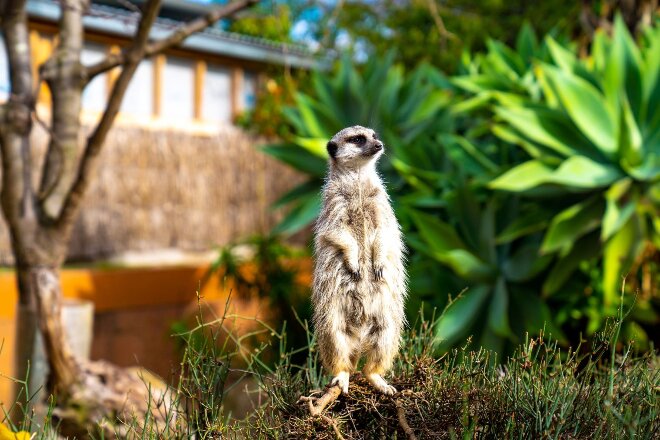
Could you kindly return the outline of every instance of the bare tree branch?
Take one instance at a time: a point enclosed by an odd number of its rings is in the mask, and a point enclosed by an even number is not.
[[[89,137],[79,166],[77,175],[73,185],[67,196],[61,213],[57,221],[58,227],[72,227],[72,218],[76,212],[88,183],[95,160],[118,112],[129,83],[140,62],[144,57],[149,34],[152,26],[157,17],[162,0],[149,0],[145,6],[133,43],[126,54],[125,60],[122,71],[114,84],[105,110],[97,126]]]
[[[22,0],[13,1],[5,0],[0,3],[0,13],[2,17],[2,31],[7,52],[10,69],[9,73],[11,80],[11,94],[14,101],[18,100],[22,103],[31,104],[33,99],[32,88],[32,73],[30,61],[29,40],[29,36],[27,26],[27,17],[25,9],[26,1]]]
[[[2,23],[2,34],[10,66],[11,91],[8,101],[3,107],[3,114],[0,145],[2,153],[2,181],[1,197],[3,211],[8,222],[14,239],[19,224],[34,221],[35,217],[33,208],[34,196],[30,173],[31,155],[28,135],[31,127],[30,112],[34,99],[32,91],[32,75],[26,12],[25,10],[26,0],[10,1],[0,1],[0,19]]]
[[[400,399],[395,399],[395,404],[397,411],[397,416],[399,424],[405,433],[408,440],[417,440],[417,438],[409,424],[406,418],[405,414],[405,410],[402,403]]]
[[[84,31],[82,21],[83,14],[89,5],[89,0],[62,0],[61,15],[59,23],[59,44],[50,57],[40,69],[40,77],[45,75],[52,97],[50,140],[43,168],[39,192],[40,206],[44,220],[51,221],[57,218],[62,208],[66,196],[71,187],[77,172],[80,123],[80,113],[82,102],[82,67],[80,59],[84,38]]]
[[[441,49],[445,49],[444,48],[448,39],[456,39],[456,35],[448,31],[440,14],[435,0],[427,0],[427,4],[431,15],[433,19],[439,34],[441,38]]]
[[[153,41],[146,46],[145,51],[145,56],[148,57],[162,52],[181,43],[189,36],[202,30],[223,18],[230,16],[258,2],[258,0],[236,0],[224,6],[214,10],[203,16],[191,21],[172,32],[168,37],[158,40]],[[106,58],[97,63],[87,67],[86,72],[87,80],[89,81],[99,74],[125,63],[130,48],[120,53],[108,55]]]

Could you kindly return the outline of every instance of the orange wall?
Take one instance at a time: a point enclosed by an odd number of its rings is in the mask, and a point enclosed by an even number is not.
[[[110,269],[66,269],[61,272],[63,295],[67,298],[91,300],[95,306],[95,319],[92,358],[103,358],[123,366],[138,363],[163,375],[170,371],[170,363],[176,354],[170,332],[172,321],[196,314],[198,290],[203,302],[218,314],[222,314],[230,292],[230,285],[223,287],[216,275],[204,283],[208,267],[172,267],[166,268]],[[13,383],[6,376],[12,377],[16,337],[15,330],[16,303],[18,296],[13,271],[0,271],[0,394],[0,407],[12,401]],[[269,319],[270,315],[267,301],[256,297],[246,298],[233,297],[230,306],[231,312],[241,316]],[[309,286],[311,261],[304,259],[293,263],[300,268],[298,282]],[[245,274],[254,273],[254,266],[244,266]]]
[[[107,270],[89,269],[66,269],[61,272],[62,291],[66,298],[90,300],[94,302],[96,311],[100,311],[160,304],[172,304],[181,303],[194,298],[198,283],[204,276],[207,268],[199,267],[182,267],[161,269],[152,268],[136,269],[111,269]],[[18,295],[13,271],[0,272],[0,318],[14,318]],[[205,286],[205,293],[216,297],[225,293]]]

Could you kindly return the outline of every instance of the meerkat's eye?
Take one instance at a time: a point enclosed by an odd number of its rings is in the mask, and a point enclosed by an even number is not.
[[[362,135],[358,135],[348,138],[348,142],[358,145],[364,145],[366,142],[366,136]]]

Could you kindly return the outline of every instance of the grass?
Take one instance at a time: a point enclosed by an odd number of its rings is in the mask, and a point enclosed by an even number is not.
[[[404,430],[407,425],[417,439],[500,438],[519,439],[660,438],[660,362],[657,352],[636,353],[633,346],[616,348],[620,321],[612,322],[608,329],[593,340],[572,349],[566,349],[542,335],[526,339],[505,363],[498,362],[493,353],[458,349],[440,356],[434,352],[434,321],[418,320],[405,334],[403,347],[389,379],[400,392],[397,396],[389,397],[374,393],[360,374],[353,375],[348,396],[341,396],[319,417],[312,417],[305,405],[297,402],[300,396],[319,395],[328,381],[319,364],[312,333],[305,322],[298,322],[307,336],[307,346],[287,349],[287,331],[278,332],[262,323],[262,331],[237,337],[228,330],[228,321],[237,317],[222,316],[210,323],[202,323],[179,336],[184,340],[185,351],[177,381],[170,386],[170,397],[174,404],[168,409],[154,401],[148,418],[111,422],[130,438],[178,438],[327,439],[414,438]],[[244,388],[254,403],[254,410],[244,420],[234,420],[225,410],[226,397],[232,387]],[[46,438],[48,432],[32,425],[37,438]],[[302,365],[293,364],[302,351],[308,353]],[[28,428],[30,417],[25,417],[24,426],[11,426],[15,430]],[[232,374],[242,380],[229,382],[228,377]],[[91,438],[102,438],[103,433],[90,433]]]
[[[526,340],[504,364],[498,364],[491,353],[484,351],[455,350],[439,358],[433,356],[433,323],[422,321],[406,334],[405,346],[394,369],[391,381],[402,394],[395,399],[375,394],[359,375],[352,383],[349,396],[340,399],[326,412],[327,418],[312,418],[305,407],[295,404],[299,396],[312,394],[325,381],[317,379],[314,364],[298,369],[284,363],[262,383],[270,399],[247,423],[259,438],[337,438],[334,426],[347,438],[407,438],[397,413],[397,404],[403,407],[406,421],[417,438],[591,438],[607,436],[614,438],[660,438],[660,424],[658,420],[660,365],[654,352],[634,357],[629,349],[622,355],[616,355],[614,365],[609,365],[610,339],[603,335],[589,348],[582,346],[572,350],[562,350],[556,343],[548,342],[541,336]]]

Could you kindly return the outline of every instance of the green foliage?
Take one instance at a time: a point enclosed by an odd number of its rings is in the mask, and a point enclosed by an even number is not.
[[[550,196],[564,201],[562,208],[553,213],[540,250],[541,255],[557,254],[559,258],[555,267],[560,277],[549,276],[543,288],[544,295],[552,295],[559,291],[586,257],[584,246],[587,242],[596,252],[591,257],[602,257],[603,304],[610,312],[616,307],[621,280],[648,247],[657,247],[660,242],[660,121],[655,110],[660,101],[660,30],[649,27],[637,46],[620,17],[615,20],[613,37],[597,32],[590,56],[583,60],[549,36],[544,42],[551,56],[544,61],[536,60],[533,69],[526,69],[524,80],[519,77],[507,85],[503,95],[475,87],[474,77],[460,78],[457,84],[473,93],[493,109],[495,122],[493,133],[504,141],[519,145],[528,155],[528,159],[506,170],[488,184],[496,190],[518,193],[525,197]],[[500,76],[484,71],[480,74],[491,82]],[[593,232],[598,233],[599,243],[592,241]],[[523,83],[527,87],[515,87]]]
[[[341,2],[341,13],[326,12],[318,28],[316,39],[325,47],[345,51],[348,39],[348,49],[354,52],[357,57],[380,57],[392,48],[397,48],[396,61],[411,69],[423,62],[442,68],[445,72],[454,72],[463,52],[483,50],[490,38],[514,44],[517,33],[523,23],[532,22],[544,33],[556,28],[569,34],[578,29],[579,4],[569,0],[530,3],[523,0],[493,0],[477,2],[470,0],[382,0],[377,2],[349,1]]]
[[[291,30],[293,25],[290,6],[284,4],[277,4],[269,2],[260,2],[259,4],[240,16],[240,19],[230,21],[227,30],[241,34],[286,43],[291,42]]]
[[[464,186],[446,193],[448,217],[452,224],[442,221],[435,215],[418,211],[409,211],[415,228],[408,233],[410,246],[446,266],[471,287],[449,305],[439,320],[437,330],[440,349],[445,350],[471,335],[480,346],[502,353],[508,352],[512,342],[517,344],[526,333],[535,334],[544,327],[556,338],[565,341],[564,334],[555,326],[548,306],[538,299],[537,290],[542,278],[552,259],[548,256],[538,258],[541,241],[540,233],[530,234],[519,238],[511,234],[513,221],[521,216],[521,206],[516,200],[496,197],[480,203],[474,191]],[[510,230],[503,229],[502,225],[508,226]]]

